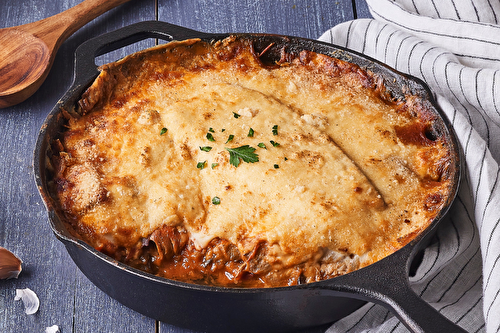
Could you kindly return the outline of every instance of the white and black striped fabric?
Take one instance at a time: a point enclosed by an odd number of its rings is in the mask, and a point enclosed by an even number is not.
[[[421,78],[431,87],[439,104],[454,126],[464,153],[466,170],[458,197],[445,221],[441,223],[434,239],[425,251],[424,258],[415,276],[410,278],[414,290],[443,314],[469,332],[500,332],[500,183],[499,174],[500,152],[500,0],[367,0],[370,11],[374,19],[360,19],[344,23],[324,33],[319,39],[364,53],[385,63],[400,71]],[[380,305],[367,304],[354,313],[331,326],[327,332],[407,332],[406,328],[392,314]]]

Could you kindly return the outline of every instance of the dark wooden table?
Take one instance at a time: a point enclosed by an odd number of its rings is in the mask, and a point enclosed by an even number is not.
[[[0,332],[44,332],[47,326],[58,325],[62,333],[75,332],[187,332],[191,331],[155,321],[125,307],[96,288],[79,270],[71,260],[64,247],[54,236],[50,229],[46,213],[33,180],[32,158],[34,146],[40,127],[48,113],[72,82],[73,54],[78,45],[88,39],[133,23],[146,20],[160,20],[207,32],[261,32],[291,35],[315,39],[328,29],[342,22],[369,16],[364,0],[187,0],[133,0],[92,21],[74,34],[61,47],[46,81],[34,95],[20,105],[0,110],[0,162],[0,245],[12,251],[23,260],[23,270],[18,279],[0,280]],[[48,17],[78,4],[81,0],[0,0],[0,28],[24,24]],[[14,300],[16,288],[29,288],[36,292],[40,300],[40,310],[34,315],[25,315],[22,302]],[[113,61],[129,53],[154,44],[154,39],[99,57],[97,63]]]

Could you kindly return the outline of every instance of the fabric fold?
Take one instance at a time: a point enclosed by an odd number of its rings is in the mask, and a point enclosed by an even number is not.
[[[370,11],[374,19],[360,19],[341,24],[324,33],[320,40],[343,46],[370,56],[400,71],[420,78],[428,84],[439,105],[451,122],[462,147],[464,159],[464,172],[458,197],[433,239],[425,251],[424,258],[411,282],[416,293],[447,317],[470,332],[500,332],[500,213],[499,169],[500,155],[500,29],[500,3],[487,0],[468,2],[454,0],[446,1],[420,0],[367,0]],[[407,332],[406,328],[389,312],[379,305],[368,304],[356,312],[331,326],[327,332]]]

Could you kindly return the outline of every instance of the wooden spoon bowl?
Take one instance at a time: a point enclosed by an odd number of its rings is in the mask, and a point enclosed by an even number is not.
[[[42,81],[45,70],[49,65],[50,61],[50,51],[46,44],[40,39],[27,32],[14,29],[10,29],[0,34],[0,45],[6,45],[0,51],[0,77],[2,77],[2,81],[0,81],[0,95],[2,99],[7,96],[13,96],[17,92],[25,90],[31,85],[31,89],[36,90],[40,84],[36,81]],[[11,43],[12,39],[20,42],[17,44]],[[34,87],[36,82],[37,88]]]
[[[87,0],[61,13],[39,21],[15,27],[0,29],[0,79],[0,109],[20,103],[32,95],[41,85],[47,76],[53,63],[56,53],[63,41],[88,22],[109,10],[130,0]]]

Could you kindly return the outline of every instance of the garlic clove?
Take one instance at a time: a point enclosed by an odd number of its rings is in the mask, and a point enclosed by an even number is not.
[[[16,289],[16,295],[14,299],[15,301],[20,300],[22,300],[24,304],[26,314],[30,315],[36,313],[38,310],[40,302],[37,296],[31,289],[27,288],[23,289]]]
[[[10,251],[0,246],[0,279],[6,279],[17,278],[20,273],[22,269],[21,265],[22,261]]]
[[[46,327],[45,332],[46,333],[59,333],[60,331],[58,325],[52,325],[54,326]]]

